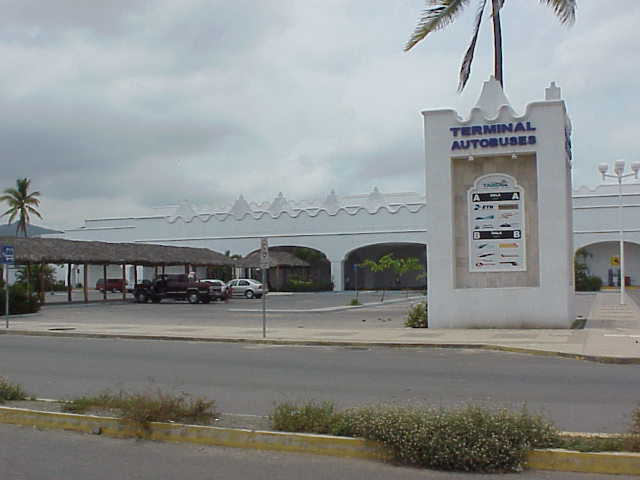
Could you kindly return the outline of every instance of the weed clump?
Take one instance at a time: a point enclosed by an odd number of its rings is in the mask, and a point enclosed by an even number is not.
[[[408,312],[407,319],[405,322],[405,327],[418,328],[428,328],[428,307],[426,302],[422,302],[411,306]]]
[[[14,401],[25,400],[27,399],[27,395],[22,386],[18,384],[14,383],[10,381],[5,377],[0,377],[0,403],[4,403],[6,401]]]
[[[138,393],[128,393],[124,392],[114,393],[105,391],[93,396],[82,396],[67,402],[63,408],[66,412],[81,413],[98,410],[106,410],[114,413],[124,421],[131,422],[147,429],[150,422],[174,422],[207,424],[212,422],[219,415],[215,408],[215,402],[206,400],[202,398],[192,398],[183,393],[177,394],[158,391]]]
[[[629,434],[626,439],[626,446],[627,450],[634,452],[640,452],[640,406],[631,411],[631,423],[630,430]]]

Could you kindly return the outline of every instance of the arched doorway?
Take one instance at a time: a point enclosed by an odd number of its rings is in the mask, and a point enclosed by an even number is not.
[[[426,271],[427,267],[426,256],[426,245],[418,243],[382,243],[360,247],[348,253],[344,263],[344,282],[346,290],[377,289],[426,289]],[[368,259],[376,262],[386,254],[393,254],[394,258],[409,258],[414,257],[423,268],[419,271],[412,271],[400,276],[393,271],[373,272],[367,268],[362,267],[362,263]]]
[[[606,241],[588,244],[577,250],[578,255],[576,260],[585,264],[589,275],[598,276],[602,281],[603,287],[615,287],[620,285],[620,271],[619,260],[620,250],[618,241]],[[640,285],[640,245],[632,242],[624,241],[624,273],[627,285]]]

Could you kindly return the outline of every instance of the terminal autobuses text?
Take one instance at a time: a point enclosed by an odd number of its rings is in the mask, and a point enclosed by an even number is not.
[[[520,135],[497,137],[494,136],[486,138],[459,139],[452,141],[451,150],[456,150],[474,148],[491,148],[503,146],[532,145],[536,143],[536,136],[531,134],[527,135],[522,135],[522,133],[536,131],[536,127],[529,122],[516,122],[514,123],[506,123],[487,125],[478,125],[458,127],[449,127],[453,137],[472,137],[510,133],[520,133]]]

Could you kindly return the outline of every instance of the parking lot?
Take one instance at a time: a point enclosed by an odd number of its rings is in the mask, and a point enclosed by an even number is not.
[[[192,305],[186,302],[164,300],[158,304],[135,304],[130,294],[127,302],[117,301],[123,297],[120,293],[109,293],[108,298],[114,301],[101,302],[101,295],[97,291],[92,302],[69,304],[63,302],[51,302],[45,305],[39,314],[33,317],[22,317],[19,322],[38,321],[76,323],[156,325],[197,326],[227,326],[255,328],[262,324],[262,299],[233,298],[228,302],[216,302]],[[267,296],[266,305],[269,325],[274,326],[303,328],[307,327],[322,328],[371,328],[402,327],[409,306],[423,299],[419,292],[409,292],[409,299],[405,292],[386,292],[384,303],[380,304],[381,292],[360,292],[357,297],[364,306],[357,308],[349,308],[349,304],[355,296],[355,292],[321,292],[317,293],[272,293]]]

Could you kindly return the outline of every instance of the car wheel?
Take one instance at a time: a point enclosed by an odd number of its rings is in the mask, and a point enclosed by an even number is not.
[[[205,304],[209,304],[211,300],[211,298],[207,296],[204,296],[200,298],[200,301]]]
[[[191,304],[196,304],[199,302],[199,298],[197,293],[193,292],[195,293],[189,293],[187,297],[188,302]]]
[[[148,299],[147,295],[143,292],[138,292],[135,297],[137,303],[147,303]]]
[[[254,297],[254,292],[251,290],[247,290],[245,293],[245,297],[249,299],[255,298]]]

